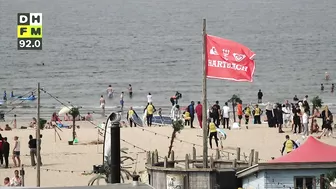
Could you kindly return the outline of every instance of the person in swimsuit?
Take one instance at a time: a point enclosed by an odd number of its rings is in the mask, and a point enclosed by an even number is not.
[[[132,90],[132,85],[130,83],[128,89],[130,98],[132,98],[133,93]]]
[[[103,96],[104,95],[101,95],[100,102],[100,106],[102,109],[102,115],[105,116],[105,100]]]
[[[113,97],[113,89],[111,85],[109,85],[106,91],[107,91],[108,97],[111,98]]]
[[[122,92],[120,96],[120,100],[121,110],[123,110],[124,104],[124,92]]]

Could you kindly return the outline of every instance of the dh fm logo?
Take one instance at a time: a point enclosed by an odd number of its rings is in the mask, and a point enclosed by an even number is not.
[[[18,34],[18,49],[21,50],[42,50],[42,13],[18,13],[17,36]]]

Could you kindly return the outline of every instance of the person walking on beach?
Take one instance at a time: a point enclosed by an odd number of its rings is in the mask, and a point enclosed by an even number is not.
[[[121,112],[122,110],[123,112],[124,102],[124,92],[121,92],[120,99]]]
[[[147,101],[148,103],[152,103],[152,97],[151,93],[148,93],[147,97]]]
[[[196,108],[195,109],[195,110],[198,120],[200,127],[201,129],[202,127],[202,113],[203,109],[202,111],[202,105],[200,101],[198,101],[197,104]]]
[[[13,158],[13,162],[15,167],[19,167],[21,166],[20,153],[20,141],[18,140],[19,138],[20,137],[16,136],[15,135],[14,140],[13,155],[12,160]]]
[[[100,106],[102,110],[102,116],[105,116],[105,100],[103,96],[104,95],[101,95],[100,102]]]
[[[129,111],[127,113],[127,117],[126,117],[129,122],[131,128],[132,126],[133,128],[133,120],[132,119],[133,115],[137,116],[138,118],[138,116],[135,111],[134,111],[132,107],[130,107]],[[134,123],[134,127],[136,127],[136,123]]]
[[[3,152],[5,164],[5,168],[8,168],[9,163],[9,159],[10,145],[7,140],[7,137],[4,137],[3,140],[3,145],[2,149],[3,147]]]
[[[240,102],[242,101],[238,102],[237,109],[237,113],[239,121],[239,126],[241,126],[241,122],[243,114],[242,107],[242,102]]]
[[[300,117],[301,113],[299,106],[295,106],[297,107],[293,108],[293,114],[294,130],[294,134],[300,133],[301,131],[301,121]]]
[[[289,136],[290,135],[287,135],[285,136],[286,140],[283,145],[283,147],[281,151],[282,156],[285,151],[287,154],[291,152],[295,149],[299,147],[298,146],[295,141],[291,140]]]
[[[217,127],[213,120],[210,119],[209,122],[210,122],[209,125],[209,142],[211,150],[212,148],[212,138],[216,139],[215,140],[216,146],[218,149],[218,142],[217,131]]]
[[[147,113],[147,118],[146,116],[147,120],[147,126],[150,127],[152,126],[152,123],[153,115],[156,110],[153,104],[151,103],[153,102],[149,102],[147,106],[146,106],[144,111],[148,112]]]
[[[129,96],[131,99],[133,94],[132,88],[132,85],[130,83],[128,88]]]
[[[263,94],[260,88],[259,91],[257,95],[258,97],[258,103],[262,103]]]
[[[188,109],[187,107],[189,114],[190,112],[190,124],[191,128],[195,128],[193,125],[195,110],[194,105],[194,101],[191,101],[191,103],[188,107]]]
[[[230,128],[229,125],[229,113],[230,109],[228,105],[228,102],[225,102],[225,105],[223,107],[223,127],[225,130],[226,126],[225,126],[226,124],[228,129]]]
[[[17,126],[16,113],[15,115],[14,113],[14,118],[12,122],[13,122],[13,128],[16,129],[17,127]]]
[[[218,128],[219,128],[220,122],[220,110],[219,101],[216,101],[214,105],[212,107],[212,114],[213,120],[215,124],[217,127]]]
[[[113,96],[113,89],[111,85],[109,85],[106,91],[107,91],[108,98],[112,98]]]

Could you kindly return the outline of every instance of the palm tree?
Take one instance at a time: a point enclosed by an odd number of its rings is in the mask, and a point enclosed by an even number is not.
[[[172,134],[169,148],[168,153],[168,158],[170,157],[174,141],[174,140],[176,137],[176,133],[180,133],[180,132],[184,127],[183,121],[180,118],[179,120],[173,121],[172,125],[173,129],[173,130]]]
[[[323,103],[322,101],[323,100],[318,97],[320,96],[315,96],[311,101],[313,105],[312,111],[312,115],[314,115],[316,107],[317,108],[321,108]],[[311,125],[310,131],[311,129],[311,133],[312,135],[313,127],[313,122],[312,120]]]
[[[336,177],[336,170],[332,170],[334,171],[331,171],[326,174],[325,175],[323,178],[324,185],[324,189],[328,189],[332,188],[332,183],[335,181]]]
[[[232,103],[233,114],[234,122],[236,122],[235,109],[235,107],[238,102],[242,102],[242,101],[238,95],[234,94],[235,95],[231,95],[233,96],[227,101]]]
[[[79,114],[80,116],[79,110],[80,109],[76,107],[72,107],[69,113],[72,117],[73,119],[73,128],[72,126],[73,130],[73,134],[72,132],[73,136],[73,141],[75,140],[76,136],[76,126],[75,124],[76,118]]]

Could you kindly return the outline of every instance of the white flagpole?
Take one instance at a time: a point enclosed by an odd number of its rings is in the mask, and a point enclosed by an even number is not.
[[[207,145],[208,138],[208,134],[207,115],[207,87],[206,68],[206,46],[207,48],[206,41],[206,19],[203,19],[203,44],[202,63],[203,73],[202,92],[202,112],[203,140],[203,168],[207,168],[208,166],[208,143]]]

